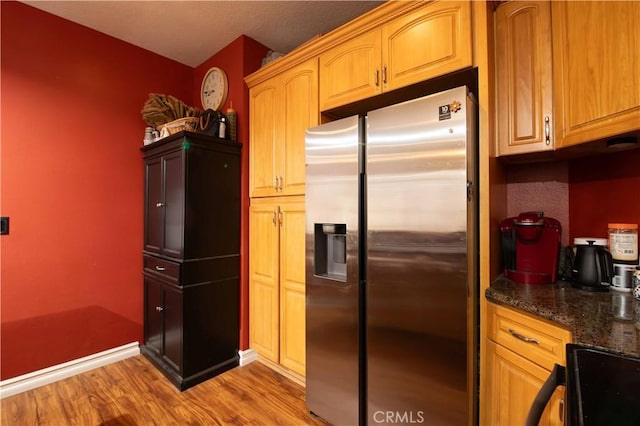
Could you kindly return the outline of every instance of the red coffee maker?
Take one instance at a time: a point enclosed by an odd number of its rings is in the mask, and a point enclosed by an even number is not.
[[[542,284],[555,283],[557,274],[561,234],[561,226],[559,221],[549,217],[544,217],[544,212],[524,212],[515,217],[508,218],[501,222],[500,228],[505,277],[520,283],[531,284]]]

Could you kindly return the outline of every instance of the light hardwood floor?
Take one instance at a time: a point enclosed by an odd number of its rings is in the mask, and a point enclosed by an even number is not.
[[[233,369],[181,393],[174,388],[143,356],[139,355],[45,386],[10,397],[1,400],[0,424],[4,426],[25,425],[131,426],[138,425],[326,425],[323,421],[310,415],[305,407],[304,388],[258,362]]]

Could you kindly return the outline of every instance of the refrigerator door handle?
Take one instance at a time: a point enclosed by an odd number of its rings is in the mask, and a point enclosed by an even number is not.
[[[536,426],[539,424],[542,414],[552,395],[556,388],[556,387],[566,385],[566,368],[557,364],[555,364],[551,373],[536,396],[529,411],[525,425],[528,426]]]

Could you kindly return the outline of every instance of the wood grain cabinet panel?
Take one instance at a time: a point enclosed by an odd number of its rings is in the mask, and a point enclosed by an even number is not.
[[[379,29],[375,29],[339,45],[319,57],[320,93],[320,109],[324,111],[332,108],[377,95],[381,92],[381,33]]]
[[[488,417],[482,424],[501,426],[524,425],[530,408],[536,395],[550,374],[549,371],[491,341],[489,341],[487,351],[487,379],[490,383],[489,391],[485,396],[491,407],[488,413]],[[564,424],[564,387],[559,387],[555,391],[541,418],[540,425],[559,426]]]
[[[640,21],[640,1],[563,1],[552,3],[553,57],[557,146],[563,147],[605,138],[640,129]]]
[[[305,246],[305,208],[304,197],[278,197],[256,198],[251,200],[250,216],[250,346],[262,356],[303,376],[305,375]]]
[[[571,342],[571,332],[509,308],[488,303],[487,308],[487,330],[486,351],[481,378],[482,396],[482,417],[481,424],[510,426],[524,424],[533,400],[549,376],[554,364],[565,365],[565,345]],[[565,388],[560,386],[554,392],[541,418],[541,425],[559,426],[564,424],[565,410],[564,400]]]
[[[279,354],[279,340],[278,336],[279,320],[278,316],[279,298],[279,246],[278,207],[277,203],[270,203],[267,198],[267,202],[257,202],[252,200],[250,211],[249,269],[250,281],[250,346],[262,356],[277,363]]]
[[[506,155],[554,149],[553,124],[553,95],[551,29],[551,12],[550,1],[516,1],[501,4],[496,11],[496,65],[497,107],[498,155]]]
[[[280,241],[280,307],[280,363],[284,366],[301,375],[305,375],[306,344],[305,333],[305,245],[305,202],[281,203]]]
[[[277,115],[277,86],[274,81],[270,80],[250,89],[250,142],[251,146],[250,153],[250,193],[251,197],[275,194],[276,178],[276,127],[278,122]]]
[[[403,87],[457,70],[472,66],[472,41],[471,4],[465,1],[442,1],[429,3],[413,12],[392,21],[382,27],[382,38],[383,78],[384,90],[391,90]]]
[[[250,197],[257,197],[292,195],[303,195],[305,178],[304,139],[306,129],[319,124],[317,59],[311,59],[251,88],[250,93]]]
[[[427,3],[380,26],[341,43],[320,55],[320,110],[324,111],[374,96],[381,93],[403,87],[470,66],[472,65],[472,51],[471,4],[467,1],[444,1]]]

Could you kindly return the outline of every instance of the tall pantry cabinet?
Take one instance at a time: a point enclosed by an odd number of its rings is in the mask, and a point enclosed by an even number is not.
[[[318,100],[318,74],[317,58],[298,64],[250,86],[250,193],[251,199],[249,236],[250,324],[250,347],[265,359],[301,376],[305,376],[305,300],[304,263],[305,249],[304,190],[305,167],[304,137],[306,129],[319,124]]]
[[[142,148],[145,169],[143,270],[144,290],[144,343],[140,350],[178,389],[183,390],[238,365],[239,354],[240,190],[240,144],[190,132],[180,132]]]

